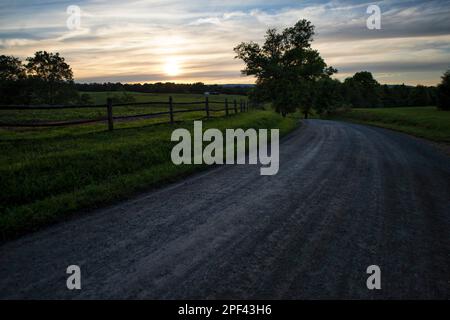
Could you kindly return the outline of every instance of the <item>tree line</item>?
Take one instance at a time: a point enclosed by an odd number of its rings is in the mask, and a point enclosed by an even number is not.
[[[381,85],[375,80],[370,72],[366,71],[356,72],[352,77],[347,78],[342,82],[336,79],[326,78],[321,79],[312,87],[316,92],[312,100],[312,106],[320,113],[331,113],[335,111],[339,108],[370,108],[393,107],[436,106],[437,94],[437,88],[420,85],[415,86],[397,85]]]
[[[441,84],[436,87],[396,85],[380,85],[373,77],[371,73],[366,71],[358,72],[342,82],[330,77],[338,71],[325,63],[319,52],[311,47],[314,34],[314,27],[311,22],[304,19],[299,21],[292,27],[286,28],[280,32],[275,29],[269,29],[266,33],[265,40],[263,45],[253,42],[244,42],[235,47],[236,58],[243,60],[246,68],[241,71],[245,75],[256,76],[256,86],[250,95],[251,99],[257,103],[270,102],[276,111],[283,115],[300,110],[306,117],[313,109],[320,114],[329,114],[341,109],[351,108],[419,106],[437,105],[441,109],[446,110],[450,109],[449,89],[450,77],[449,71],[444,74]]]
[[[147,93],[183,93],[202,94],[206,92],[215,93],[241,95],[247,95],[252,86],[232,85],[220,85],[216,84],[212,85],[208,85],[201,82],[191,83],[185,84],[181,83],[165,82],[147,83],[123,84],[119,82],[114,83],[108,82],[106,83],[76,83],[77,90],[85,92],[117,91],[127,91]]]
[[[116,91],[112,98],[116,102],[134,102],[134,97],[128,92],[159,93],[213,93],[249,95],[254,103],[270,102],[276,111],[283,115],[299,110],[307,116],[313,109],[320,114],[329,114],[339,110],[354,107],[392,107],[437,105],[441,109],[446,110],[450,109],[450,71],[446,72],[442,78],[442,83],[436,87],[396,85],[381,85],[375,80],[370,72],[364,71],[359,72],[341,82],[330,77],[338,71],[325,63],[318,51],[311,48],[315,28],[308,20],[301,20],[292,27],[287,28],[280,32],[275,29],[269,29],[266,34],[265,43],[261,46],[255,42],[243,43],[234,48],[237,58],[242,59],[247,67],[241,73],[256,76],[256,85],[208,85],[201,82],[189,84],[182,84],[167,82],[127,84],[117,83],[74,83],[72,70],[61,55],[42,51],[36,52],[34,56],[26,58],[25,64],[14,56],[0,55],[0,104],[91,104],[91,96],[83,92]]]

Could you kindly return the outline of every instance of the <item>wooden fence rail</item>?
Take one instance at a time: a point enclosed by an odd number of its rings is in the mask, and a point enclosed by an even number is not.
[[[122,103],[114,104],[111,98],[107,99],[106,104],[90,105],[35,105],[31,106],[23,105],[7,105],[9,106],[0,105],[0,110],[56,110],[69,109],[92,108],[102,108],[106,109],[106,117],[91,119],[85,119],[61,121],[54,121],[30,123],[11,122],[7,123],[0,122],[0,127],[47,127],[62,126],[77,125],[98,122],[107,122],[108,130],[114,130],[114,120],[130,119],[135,118],[149,118],[165,116],[169,116],[169,123],[173,124],[175,121],[175,114],[182,113],[198,112],[203,111],[208,120],[211,116],[211,112],[225,112],[225,116],[230,116],[230,106],[227,98],[223,101],[210,101],[207,95],[204,101],[184,102],[174,102],[171,95],[168,100],[159,102],[155,101],[148,102]],[[150,106],[153,105],[167,105],[167,111],[130,115],[122,115],[114,116],[114,107],[135,106]],[[239,108],[240,112],[245,112],[249,111],[249,105],[247,101],[239,100]],[[193,106],[198,105],[203,105],[203,107],[188,109],[176,110],[175,106],[187,106],[189,105]],[[237,100],[234,98],[233,103],[234,114],[238,114]],[[223,105],[223,108],[211,108],[211,105]]]

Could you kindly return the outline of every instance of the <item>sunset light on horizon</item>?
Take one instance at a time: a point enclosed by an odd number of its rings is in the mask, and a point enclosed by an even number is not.
[[[371,71],[380,83],[397,84],[397,83],[435,85],[440,81],[440,76],[450,65],[450,8],[448,1],[377,1],[382,13],[382,30],[367,30],[366,25],[368,1],[307,0],[303,1],[181,1],[177,0],[161,1],[3,1],[0,5],[0,46],[2,54],[13,55],[23,60],[37,51],[59,52],[71,66],[77,82],[160,82],[254,83],[255,78],[241,76],[242,62],[234,58],[233,48],[242,41],[262,42],[265,31],[271,27],[281,29],[303,18],[310,20],[317,27],[313,48],[318,49],[327,64],[338,69],[337,78],[342,80],[361,70]],[[75,6],[81,10],[79,25],[74,28],[67,28],[68,6]]]

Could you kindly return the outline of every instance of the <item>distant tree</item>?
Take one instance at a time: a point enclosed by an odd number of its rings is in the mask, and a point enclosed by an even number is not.
[[[342,85],[340,81],[336,79],[325,78],[318,81],[316,85],[315,91],[315,95],[314,108],[319,115],[328,115],[333,113],[340,107],[344,106],[344,101],[342,93]]]
[[[403,84],[401,85],[383,85],[381,91],[380,90],[381,99],[383,107],[402,107],[409,106],[411,94],[411,88],[406,86]]]
[[[22,103],[26,96],[25,83],[26,76],[25,69],[21,62],[18,58],[12,56],[0,55],[0,103],[5,104],[18,104]]]
[[[317,50],[311,48],[314,32],[314,26],[308,21],[303,19],[299,21],[292,27],[287,28],[280,32],[275,29],[268,29],[263,46],[253,42],[242,43],[235,47],[236,57],[244,61],[246,66],[242,73],[246,75],[252,75],[256,77],[256,83],[265,100],[272,102],[275,110],[284,116],[288,113],[293,112],[298,108],[302,108],[306,113],[312,104],[312,97],[308,91],[312,83],[322,78],[328,77],[337,71],[327,66]]]
[[[352,78],[348,78],[344,80],[343,85],[343,91],[344,99],[347,103],[353,107],[360,107],[368,105],[363,96],[362,90]]]
[[[347,99],[349,100],[353,107],[381,107],[381,88],[379,84],[373,77],[371,73],[366,71],[362,71],[355,73],[354,77],[348,78],[344,81],[345,90]]]
[[[427,89],[430,99],[430,104],[428,105],[433,105],[433,106],[437,105],[437,86],[430,86],[432,87],[427,87]]]
[[[208,88],[207,90],[205,84],[201,82],[197,82],[197,83],[192,84],[190,90],[193,93],[204,93],[206,91],[210,91]]]
[[[39,51],[32,57],[27,58],[26,68],[34,100],[37,100],[42,103],[50,103],[50,104],[62,102],[69,100],[78,99],[73,80],[73,73],[69,65],[66,63],[64,58],[57,53],[55,54],[44,51]]]
[[[407,86],[404,84],[397,86],[394,87],[394,92],[395,96],[397,99],[397,105],[395,106],[401,107],[410,105],[409,104],[409,99],[411,87]]]
[[[417,86],[411,89],[409,99],[409,105],[412,106],[428,106],[432,103],[431,100],[430,94],[427,87],[420,85]]]
[[[438,85],[437,90],[437,107],[442,110],[446,110],[446,111],[450,110],[450,70],[447,70],[442,77],[442,82]]]
[[[23,66],[21,61],[17,58],[12,56],[0,55],[0,81],[16,81],[25,78],[26,75],[24,66]]]
[[[397,100],[394,96],[394,89],[392,88],[388,85],[385,84],[381,86],[380,95],[381,93],[381,100],[383,107],[393,107],[397,105]]]

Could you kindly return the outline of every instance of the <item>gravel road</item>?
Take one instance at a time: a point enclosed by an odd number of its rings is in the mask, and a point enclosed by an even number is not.
[[[377,128],[340,122],[320,120],[306,120],[301,127],[283,140],[280,146],[280,170],[276,176],[260,176],[259,165],[221,166],[191,177],[183,181],[133,199],[59,224],[0,246],[0,298],[75,299],[109,298],[166,299],[187,298],[191,299],[244,298],[268,299],[377,298],[429,298],[450,299],[450,158],[430,144],[403,134]],[[81,266],[81,290],[69,291],[66,287],[66,267],[73,264]],[[374,264],[381,268],[381,290],[368,290],[366,286],[366,268]]]

